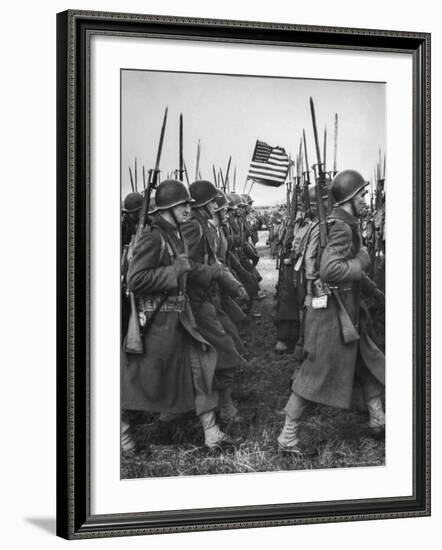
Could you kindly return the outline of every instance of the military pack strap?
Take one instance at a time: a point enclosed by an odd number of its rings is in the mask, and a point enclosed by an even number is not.
[[[311,234],[314,228],[318,226],[319,222],[318,221],[311,224],[311,226],[305,236],[302,250],[298,257],[294,267],[294,271],[297,272],[300,270],[304,262],[305,257],[309,242]]]

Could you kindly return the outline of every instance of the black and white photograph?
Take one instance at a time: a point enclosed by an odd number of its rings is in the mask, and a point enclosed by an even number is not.
[[[385,428],[388,423],[388,404],[385,399],[385,282],[388,192],[385,82],[316,79],[125,69],[120,70],[121,292],[120,479],[373,467],[385,466]]]

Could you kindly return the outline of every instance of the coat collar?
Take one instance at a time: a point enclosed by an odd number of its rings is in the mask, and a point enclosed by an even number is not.
[[[198,209],[194,208],[191,212],[191,217],[197,220],[203,225],[207,225],[210,218],[206,211],[199,208]]]
[[[175,234],[178,234],[177,228],[171,224],[159,214],[157,214],[152,224],[153,228],[155,226],[159,228],[159,229],[169,233],[171,232]]]
[[[338,219],[346,223],[356,230],[359,226],[359,219],[350,214],[345,210],[339,207],[334,207],[329,217],[333,219]]]

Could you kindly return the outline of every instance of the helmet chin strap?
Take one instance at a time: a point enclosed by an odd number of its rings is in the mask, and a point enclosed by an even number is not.
[[[209,218],[209,219],[213,219],[213,215],[212,214],[209,210],[208,207],[208,203],[203,206],[203,207]]]
[[[170,211],[171,216],[174,222],[176,227],[178,228],[179,225],[174,211],[174,208],[171,208]]]
[[[350,202],[352,209],[352,213],[354,217],[357,217],[357,214],[354,202],[354,198],[352,198]]]

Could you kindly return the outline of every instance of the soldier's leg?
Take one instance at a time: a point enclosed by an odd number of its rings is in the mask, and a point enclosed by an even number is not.
[[[369,420],[368,424],[372,432],[375,437],[382,437],[385,429],[385,416],[383,404],[383,400],[385,389],[383,385],[372,374],[359,356],[355,373],[356,378],[360,384],[362,389],[369,414]]]
[[[294,453],[301,453],[299,436],[300,421],[307,409],[310,403],[309,401],[292,391],[290,396],[283,410],[284,410],[286,416],[283,428],[277,439],[279,447],[282,451]]]
[[[234,422],[239,422],[241,419],[239,412],[232,399],[232,395],[234,384],[235,368],[226,368],[224,369],[218,369],[216,373],[217,385],[219,392],[219,406],[218,411],[220,419],[225,423]]]
[[[195,408],[197,416],[198,416],[204,431],[204,435],[205,445],[211,448],[230,446],[235,445],[236,442],[221,430],[217,424],[214,410],[219,402],[219,395],[217,390],[213,389],[208,390],[208,385],[201,367],[201,358],[200,351],[193,344],[189,344],[189,360],[191,368],[194,388]]]

